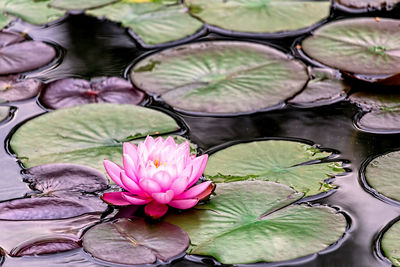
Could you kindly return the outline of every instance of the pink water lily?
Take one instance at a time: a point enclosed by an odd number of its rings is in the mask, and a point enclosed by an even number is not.
[[[145,140],[137,145],[129,143],[123,143],[123,168],[113,162],[108,160],[104,160],[105,169],[112,180],[127,191],[107,193],[104,193],[102,197],[106,202],[116,205],[145,205],[145,213],[154,218],[161,218],[168,210],[168,206],[180,209],[189,209],[196,205],[200,199],[204,197],[205,192],[211,193],[210,187],[212,182],[208,181],[195,185],[201,176],[207,164],[208,155],[202,155],[198,157],[190,154],[190,147],[188,142],[179,145],[175,143],[174,138],[170,137],[164,140],[161,136],[155,139],[149,136]]]

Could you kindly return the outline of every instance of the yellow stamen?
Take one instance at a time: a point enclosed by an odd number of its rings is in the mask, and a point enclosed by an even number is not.
[[[160,163],[158,157],[155,162],[154,163],[154,164],[156,167],[157,168],[162,164]]]

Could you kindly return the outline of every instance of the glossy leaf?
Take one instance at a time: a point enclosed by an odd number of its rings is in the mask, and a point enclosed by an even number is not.
[[[363,9],[372,8],[380,10],[381,9],[386,8],[384,9],[389,9],[394,6],[400,2],[399,0],[336,0],[336,2],[347,7],[352,8]]]
[[[0,47],[2,47],[17,43],[24,41],[25,39],[22,34],[14,32],[2,31],[0,33]]]
[[[43,115],[30,120],[20,127],[11,138],[10,144],[12,149],[27,168],[48,163],[73,163],[86,165],[104,172],[103,162],[106,158],[114,162],[122,163],[122,143],[130,141],[141,141],[148,135],[169,133],[179,129],[177,123],[170,117],[158,111],[137,106],[110,104],[91,104],[58,110]]]
[[[4,14],[0,13],[0,29],[1,29],[8,25],[12,20],[12,18],[11,17]]]
[[[384,234],[382,238],[381,245],[382,250],[385,256],[392,262],[393,266],[400,266],[400,222],[397,222],[391,226]]]
[[[5,101],[18,101],[28,99],[34,97],[39,94],[42,87],[42,83],[38,80],[32,79],[21,79],[19,75],[12,75],[8,76],[0,76],[0,100]]]
[[[112,263],[131,265],[148,264],[155,263],[157,259],[165,262],[184,253],[189,244],[189,238],[183,230],[176,226],[165,222],[154,223],[150,224],[143,219],[119,219],[115,221],[98,225],[92,228],[84,235],[83,242],[84,250],[96,258]]]
[[[47,86],[41,95],[41,100],[48,108],[56,109],[79,105],[91,103],[108,103],[131,104],[135,105],[138,104],[144,100],[145,94],[141,91],[134,88],[130,82],[121,78],[113,77],[111,78],[99,79],[91,81],[90,82],[82,79],[77,79],[69,78],[56,81]]]
[[[0,220],[0,227],[2,234],[0,237],[0,246],[5,252],[11,256],[19,256],[39,254],[45,254],[74,249],[79,247],[78,243],[84,230],[88,227],[96,223],[100,220],[100,214],[88,214],[68,219],[56,220],[33,220],[29,221],[9,220]]]
[[[194,112],[217,114],[228,114],[246,112],[252,112],[274,106],[281,103],[301,90],[308,80],[306,68],[301,62],[293,59],[279,51],[263,45],[244,42],[204,42],[185,45],[165,50],[145,58],[133,67],[131,73],[131,80],[139,88],[154,95],[161,95],[162,99],[168,104],[179,110]]]
[[[346,228],[346,221],[343,215],[337,213],[334,209],[324,206],[312,207],[304,205],[289,205],[303,196],[287,186],[275,183],[262,181],[247,181],[224,184],[217,184],[216,195],[206,204],[200,205],[181,214],[168,214],[165,220],[181,227],[187,232],[191,240],[191,247],[188,253],[211,256],[224,264],[231,264],[284,261],[319,252],[340,239]]]
[[[86,1],[78,0],[51,0],[50,5],[51,6],[55,8],[63,9],[68,10],[81,10],[95,8],[107,5],[116,2],[118,2],[118,0],[84,0]]]
[[[170,5],[170,1],[155,1],[138,3],[129,1],[121,1],[98,9],[90,10],[86,12],[89,15],[100,17],[104,17],[112,21],[119,22],[125,27],[132,29],[135,35],[145,45],[155,45],[179,40],[190,36],[201,30],[203,26],[201,22],[189,15],[186,7],[181,4],[174,4]]]
[[[0,122],[4,121],[5,120],[9,117],[10,113],[10,107],[8,106],[0,106]]]
[[[234,145],[215,153],[210,156],[204,175],[215,182],[230,182],[246,180],[267,180],[285,184],[306,195],[315,195],[325,191],[332,190],[334,186],[324,181],[346,171],[341,166],[341,162],[322,163],[314,162],[311,164],[306,164],[308,162],[325,158],[332,154],[320,150],[312,146],[297,142],[287,141],[270,140],[268,141],[259,141]]]
[[[371,75],[392,75],[400,72],[400,57],[398,53],[400,46],[397,40],[400,39],[400,33],[398,29],[400,25],[400,20],[388,19],[360,18],[350,19],[340,20],[329,23],[315,31],[312,36],[303,41],[302,47],[306,54],[312,58],[328,66],[352,73]]]
[[[185,4],[189,7],[192,15],[197,17],[209,24],[227,30],[236,32],[267,33],[272,33],[297,30],[308,27],[328,17],[330,12],[330,1],[324,1],[268,0],[185,0]]]

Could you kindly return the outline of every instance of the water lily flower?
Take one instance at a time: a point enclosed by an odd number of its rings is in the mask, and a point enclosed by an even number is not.
[[[145,140],[137,145],[129,143],[123,143],[123,168],[108,160],[104,160],[105,169],[112,180],[126,191],[118,192],[104,193],[102,197],[105,201],[114,205],[145,205],[145,213],[155,219],[160,218],[166,214],[169,206],[179,209],[189,209],[196,205],[200,199],[204,198],[205,193],[211,193],[210,186],[212,186],[210,181],[203,182],[195,186],[195,184],[201,176],[207,164],[208,155],[202,155],[198,157],[190,154],[190,147],[188,142],[179,145],[175,143],[174,138],[170,137],[164,140],[161,136],[155,139],[149,136]]]

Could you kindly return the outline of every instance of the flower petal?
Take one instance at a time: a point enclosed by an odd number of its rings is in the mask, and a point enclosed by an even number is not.
[[[123,170],[120,166],[108,160],[104,160],[103,163],[106,170],[111,179],[117,184],[126,190],[127,190],[122,183],[120,179],[120,174]]]
[[[160,170],[161,171],[156,171],[152,177],[152,180],[156,181],[161,187],[164,190],[166,190],[170,188],[172,182],[172,178],[170,174],[166,171]]]
[[[174,191],[172,190],[168,190],[167,192],[163,193],[154,193],[151,195],[154,200],[161,204],[168,204],[174,197]]]
[[[124,143],[123,144],[123,154],[128,154],[135,164],[137,163],[138,157],[138,153],[136,145],[126,142]]]
[[[197,181],[201,176],[202,175],[207,164],[208,159],[208,155],[207,154],[203,154],[205,155],[202,155],[193,160],[192,159],[193,169],[192,175],[190,178],[189,183],[187,188],[191,187],[191,186],[197,182]]]
[[[123,193],[125,192],[110,192],[108,193],[104,193],[101,197],[104,201],[110,204],[120,206],[125,206],[130,205],[132,204],[123,198]]]
[[[136,166],[134,162],[130,156],[128,155],[130,154],[123,154],[123,162],[125,173],[136,182],[137,182],[136,170]]]
[[[194,207],[198,202],[198,200],[196,199],[183,199],[179,200],[174,200],[168,203],[169,206],[179,209],[188,209]]]
[[[206,181],[208,182],[204,182],[192,187],[175,198],[176,199],[185,199],[196,198],[197,200],[197,196],[201,194],[208,188],[211,183],[211,181]]]
[[[150,195],[153,193],[157,193],[161,191],[161,186],[155,181],[151,179],[141,179],[139,182],[139,186],[147,193]]]
[[[121,173],[121,178],[120,176],[121,181],[125,187],[126,189],[130,193],[141,196],[142,197],[149,197],[149,195],[145,193],[139,185],[129,177],[126,175],[124,171],[122,172]]]
[[[131,204],[138,205],[142,205],[150,203],[153,200],[150,198],[145,198],[138,196],[133,195],[125,193],[121,196]]]
[[[163,204],[160,204],[155,201],[152,201],[151,203],[145,206],[145,212],[146,214],[154,219],[158,219],[165,215],[168,210],[168,206]]]
[[[173,190],[175,195],[179,195],[183,193],[187,187],[188,179],[187,177],[180,177],[176,179],[175,179],[173,183],[171,184],[170,189]]]

